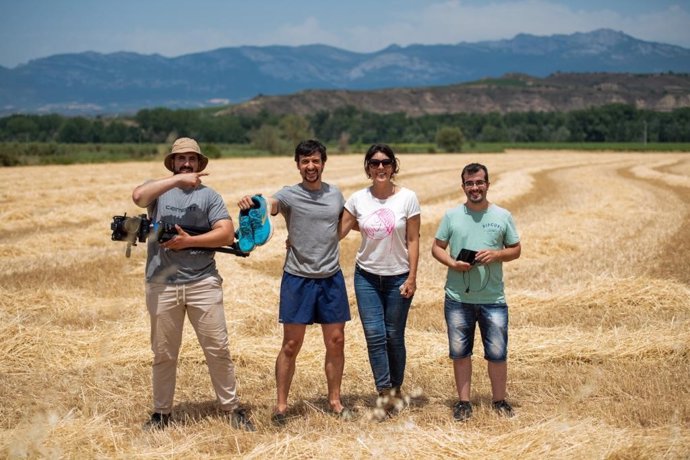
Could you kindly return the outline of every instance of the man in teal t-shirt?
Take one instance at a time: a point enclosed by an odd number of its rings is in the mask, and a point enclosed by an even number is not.
[[[513,410],[509,403],[505,401],[507,376],[508,309],[504,293],[502,263],[517,259],[521,252],[520,238],[510,212],[488,201],[486,196],[490,185],[487,167],[477,163],[466,165],[462,172],[462,188],[467,198],[464,204],[446,212],[438,228],[432,248],[432,256],[449,268],[446,282],[444,311],[448,332],[450,356],[453,361],[454,373],[459,401],[454,405],[453,412],[454,418],[459,421],[468,419],[472,413],[470,398],[472,367],[471,360],[476,324],[479,324],[492,388],[493,407],[500,415],[513,416]],[[470,256],[463,256],[468,251]]]

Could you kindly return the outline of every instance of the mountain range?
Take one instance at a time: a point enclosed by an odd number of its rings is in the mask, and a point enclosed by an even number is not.
[[[356,53],[324,45],[286,46],[247,46],[223,48],[171,58],[127,52],[104,54],[93,52],[55,55],[30,61],[11,69],[0,66],[0,115],[15,113],[108,114],[129,113],[150,107],[191,108],[232,105],[271,95],[287,95],[306,90],[366,91],[387,88],[417,88],[464,83],[516,73],[542,78],[555,74],[580,73],[684,74],[690,72],[690,49],[672,45],[643,41],[609,28],[566,35],[539,36],[520,34],[511,39],[447,45],[428,45],[392,46],[373,53]]]

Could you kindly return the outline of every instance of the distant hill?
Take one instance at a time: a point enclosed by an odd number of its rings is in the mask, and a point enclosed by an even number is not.
[[[19,112],[78,114],[108,114],[132,112],[145,107],[194,108],[242,103],[260,95],[286,95],[305,90],[374,90],[386,88],[414,88],[455,84],[519,73],[541,78],[558,73],[690,73],[690,50],[672,45],[642,41],[622,33],[606,29],[591,32],[566,35],[540,36],[521,34],[511,39],[449,45],[413,45],[405,47],[394,46],[372,53],[356,53],[322,45],[297,46],[233,47],[169,58],[158,55],[143,55],[126,52],[103,54],[92,52],[56,55],[31,61],[11,69],[0,67],[0,115]]]
[[[293,114],[308,115],[320,110],[332,111],[348,106],[375,113],[392,113],[401,112],[413,117],[430,114],[459,113],[519,112],[534,111],[538,112],[555,111],[565,112],[616,103],[630,104],[640,109],[664,111],[690,106],[690,74],[623,74],[601,73],[557,73],[542,79],[521,74],[510,74],[501,78],[481,80],[464,84],[417,88],[399,88],[369,91],[325,90],[308,90],[285,96],[262,96],[218,111],[217,115],[234,114],[256,115],[262,110],[277,114]]]

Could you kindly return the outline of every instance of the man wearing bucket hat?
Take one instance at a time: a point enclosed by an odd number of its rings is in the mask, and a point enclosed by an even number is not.
[[[164,162],[165,167],[172,172],[177,174],[174,168],[175,155],[179,153],[194,153],[197,155],[198,163],[198,167],[196,172],[200,172],[204,170],[208,163],[208,158],[204,155],[202,153],[198,144],[194,139],[184,137],[178,139],[174,142],[170,153],[165,157]]]
[[[231,244],[234,239],[234,226],[222,197],[212,189],[203,185],[201,180],[208,161],[194,139],[184,137],[176,140],[163,164],[174,175],[156,180],[150,180],[135,188],[132,197],[135,204],[146,208],[151,221],[175,225],[177,236],[161,244],[154,237],[148,240],[146,271],[146,301],[151,323],[151,345],[154,356],[152,374],[154,411],[146,425],[148,429],[162,429],[170,423],[176,379],[177,360],[181,344],[185,312],[193,326],[204,354],[218,402],[233,427],[253,431],[254,427],[245,410],[239,406],[233,362],[229,353],[227,329],[223,301],[222,279],[217,270],[213,251],[208,249]],[[190,235],[182,229],[186,226],[210,229],[206,233]]]

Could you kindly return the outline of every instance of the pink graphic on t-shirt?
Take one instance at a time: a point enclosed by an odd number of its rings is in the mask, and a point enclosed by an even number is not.
[[[376,240],[382,240],[384,239],[393,233],[395,225],[395,216],[393,210],[386,208],[381,208],[376,211],[365,218],[362,223],[361,228],[364,233],[370,238]]]

